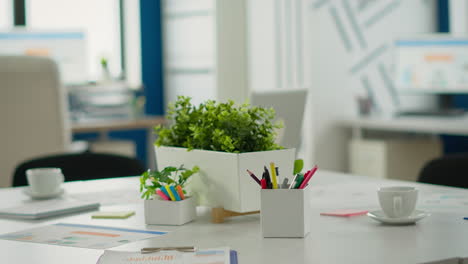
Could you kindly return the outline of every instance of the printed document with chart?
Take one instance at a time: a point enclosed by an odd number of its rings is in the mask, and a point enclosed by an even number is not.
[[[118,246],[140,240],[146,239],[163,235],[167,233],[166,231],[144,230],[106,226],[89,225],[65,223],[57,223],[57,224],[42,226],[6,234],[1,234],[0,239],[34,243],[73,247],[97,249],[105,249]]]
[[[210,264],[214,263],[219,264],[237,264],[237,255],[235,251],[231,251],[226,246],[221,248],[198,250],[193,252],[166,251],[143,254],[139,252],[127,252],[106,250],[103,255],[99,259],[97,264],[133,264],[137,263],[142,264]]]

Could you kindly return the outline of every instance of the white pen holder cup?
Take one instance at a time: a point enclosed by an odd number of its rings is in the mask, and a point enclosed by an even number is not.
[[[308,188],[304,189],[261,189],[261,224],[263,237],[280,237],[301,238],[306,236],[310,231],[310,194]]]
[[[192,197],[186,197],[186,199],[179,201],[168,201],[157,198],[150,200],[145,200],[144,202],[145,224],[165,225],[182,225],[191,221],[196,218],[196,208],[195,199]]]

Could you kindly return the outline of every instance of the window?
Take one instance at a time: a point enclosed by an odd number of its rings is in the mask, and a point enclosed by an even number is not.
[[[12,25],[12,16],[13,10],[11,5],[12,1],[10,0],[0,0],[0,29],[10,28]]]
[[[115,0],[82,0],[78,1],[74,0],[44,0],[38,1],[26,0],[26,21],[28,29],[35,30],[83,30],[86,36],[86,54],[88,69],[88,75],[90,80],[99,80],[102,75],[100,62],[103,57],[107,59],[110,72],[112,77],[119,77],[122,73],[121,39],[120,26],[120,14],[119,1]],[[0,10],[4,10],[1,6],[1,2],[11,2],[6,0],[0,0]]]

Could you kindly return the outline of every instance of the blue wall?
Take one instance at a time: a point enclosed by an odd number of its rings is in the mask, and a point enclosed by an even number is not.
[[[460,136],[452,136],[442,135],[441,138],[443,142],[444,146],[444,154],[463,152],[468,152],[468,137]],[[450,15],[449,10],[449,0],[438,0],[437,3],[438,11],[437,9],[438,21],[438,32],[445,33],[450,32],[450,23],[449,19]],[[460,107],[458,108],[468,109],[468,95],[454,95],[453,98],[454,107]]]
[[[438,25],[437,27],[439,32],[447,33],[450,32],[449,10],[449,1],[447,0],[437,0],[437,7]]]
[[[162,49],[162,33],[160,0],[140,0],[141,32],[142,67],[142,78],[144,86],[144,94],[146,97],[146,107],[145,109],[147,114],[160,115],[164,114],[163,72],[162,65],[163,56]]]

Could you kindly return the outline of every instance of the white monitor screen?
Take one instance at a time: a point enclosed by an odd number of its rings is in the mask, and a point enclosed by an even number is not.
[[[437,37],[432,37],[408,39],[400,39],[395,42],[395,61],[396,65],[395,85],[401,92],[416,93],[468,93],[468,37],[464,38],[456,38],[448,36],[439,36]]]
[[[60,72],[62,81],[66,84],[79,84],[88,81],[88,76],[86,56],[86,45],[85,34],[79,31],[71,32],[60,32],[56,31],[52,32],[24,31],[12,32],[0,32],[0,54],[5,55],[18,55],[47,56],[52,58],[57,62]]]

